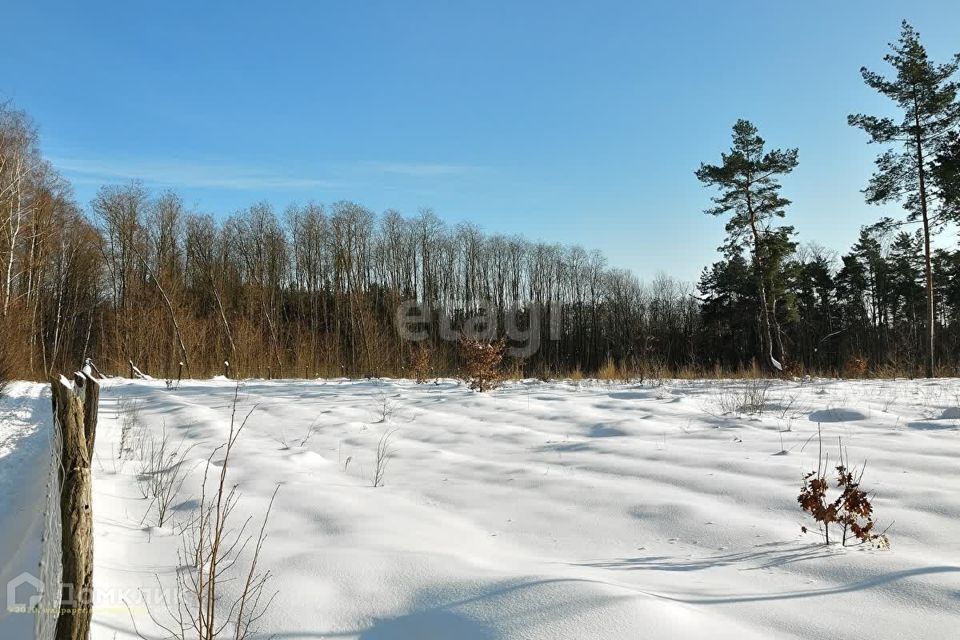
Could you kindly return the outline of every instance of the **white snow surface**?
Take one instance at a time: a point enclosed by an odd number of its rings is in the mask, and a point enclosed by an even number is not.
[[[520,381],[481,395],[450,379],[424,385],[399,380],[247,381],[241,388],[239,414],[257,405],[235,448],[228,477],[243,493],[236,517],[260,517],[276,485],[280,485],[261,562],[272,574],[277,596],[260,622],[260,638],[394,640],[772,638],[957,638],[960,619],[960,380],[771,382],[766,411],[756,416],[729,410],[742,381],[667,381],[660,384]],[[230,380],[186,381],[175,391],[156,381],[104,380],[94,466],[95,584],[100,605],[94,615],[93,640],[133,639],[130,615],[122,602],[159,583],[171,590],[177,567],[178,529],[155,527],[136,483],[137,461],[120,458],[120,398],[140,399],[142,424],[157,435],[163,424],[174,440],[187,439],[192,471],[175,506],[174,523],[193,513],[204,461],[227,436],[234,386]],[[873,493],[877,520],[888,530],[892,549],[828,546],[800,526],[813,524],[796,503],[803,473],[817,467],[817,424],[822,426],[824,447],[834,461],[839,438],[851,463],[867,462],[862,486]],[[0,458],[3,576],[21,564],[27,545],[9,542],[35,533],[18,505],[30,496],[11,486],[6,458]],[[20,385],[20,404],[4,405],[0,442],[19,431],[25,460],[35,453],[21,413],[41,387]],[[372,487],[377,442],[389,430],[393,452],[382,487]],[[144,610],[132,602],[140,632],[160,638]],[[0,621],[0,638],[30,637],[7,633],[14,615]]]
[[[50,461],[51,412],[49,394],[44,385],[15,381],[0,398],[0,597],[4,598],[0,611],[0,640],[28,639],[34,636],[34,620],[32,616],[9,612],[7,598],[7,585],[24,573],[39,575],[38,565],[41,555],[41,538],[43,530],[43,512]]]

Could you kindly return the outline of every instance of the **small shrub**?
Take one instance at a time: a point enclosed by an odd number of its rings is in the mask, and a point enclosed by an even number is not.
[[[376,410],[379,417],[377,423],[388,423],[392,421],[394,415],[399,407],[399,403],[393,398],[388,395],[385,391],[381,390],[378,396],[378,400]]]
[[[187,446],[185,438],[175,447],[170,439],[164,425],[159,440],[151,438],[146,453],[146,458],[141,461],[137,481],[143,497],[150,499],[144,521],[155,506],[156,526],[163,527],[167,521],[173,504],[186,480],[188,474],[187,459],[194,445]]]
[[[503,360],[506,344],[503,340],[491,343],[475,340],[463,339],[460,344],[461,352],[468,383],[470,388],[479,392],[487,391],[496,387],[502,379],[500,368]]]
[[[771,386],[770,382],[766,380],[751,380],[745,385],[742,397],[742,404],[740,408],[741,412],[750,413],[762,414],[767,407],[767,394]]]
[[[818,469],[810,472],[804,476],[800,494],[797,499],[803,511],[809,513],[817,523],[826,544],[830,544],[830,527],[835,524],[841,528],[841,545],[846,546],[848,540],[855,539],[863,543],[872,543],[881,548],[889,548],[889,540],[884,533],[875,533],[875,522],[873,518],[873,508],[869,495],[860,488],[860,482],[866,465],[861,467],[858,472],[850,469],[843,459],[841,446],[840,463],[835,467],[836,475],[836,489],[840,494],[831,501],[827,496],[830,486],[827,478],[828,460],[822,453],[822,438],[821,441],[821,452],[818,456]],[[801,531],[806,534],[809,530],[804,526]]]
[[[378,442],[375,458],[375,464],[372,482],[374,488],[378,488],[384,486],[386,471],[389,462],[392,458],[394,454],[394,450],[391,444],[391,440],[396,431],[395,429],[384,432]],[[350,459],[348,458],[347,464]]]
[[[427,382],[431,372],[431,351],[428,345],[424,344],[419,344],[412,350],[410,367],[417,384],[423,384]]]
[[[756,379],[749,379],[743,384],[726,390],[717,396],[716,401],[722,413],[756,414],[761,415],[767,408],[767,395],[771,385],[770,380]]]
[[[280,436],[273,439],[281,445],[282,450],[290,450],[295,446],[299,448],[305,447],[317,430],[317,421],[315,420],[308,426],[301,437],[292,440],[288,440],[283,429],[281,429]]]

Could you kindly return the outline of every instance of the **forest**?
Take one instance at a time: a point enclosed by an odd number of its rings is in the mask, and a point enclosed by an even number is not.
[[[235,377],[408,376],[412,360],[426,352],[432,375],[456,375],[460,369],[459,327],[482,323],[489,338],[536,335],[536,346],[504,363],[513,375],[548,377],[599,375],[608,377],[715,376],[751,373],[785,375],[957,375],[960,364],[960,258],[955,225],[960,216],[960,107],[956,77],[960,55],[941,65],[930,60],[916,32],[906,23],[879,73],[864,67],[863,81],[888,99],[897,118],[857,114],[848,117],[878,149],[875,173],[863,190],[867,202],[902,205],[902,219],[882,218],[862,229],[854,245],[840,252],[806,239],[790,222],[790,200],[781,193],[780,179],[799,166],[803,150],[770,148],[747,119],[733,125],[731,148],[691,169],[691,189],[704,188],[704,213],[726,218],[728,238],[696,284],[661,274],[648,281],[609,264],[600,252],[490,233],[471,223],[449,225],[428,208],[407,216],[393,209],[378,213],[354,202],[292,204],[281,211],[264,201],[224,216],[189,211],[175,191],[153,191],[140,182],[103,186],[89,204],[75,202],[70,185],[42,155],[37,125],[11,102],[0,107],[0,361],[8,378],[42,379],[91,359],[103,373],[125,374],[131,366],[154,377]]]

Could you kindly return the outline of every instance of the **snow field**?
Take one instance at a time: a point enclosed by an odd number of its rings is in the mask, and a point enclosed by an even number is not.
[[[425,386],[398,380],[246,381],[241,390],[239,414],[257,406],[234,451],[229,476],[243,494],[236,516],[260,518],[276,485],[280,485],[261,562],[278,594],[260,625],[265,638],[447,639],[782,638],[953,638],[960,627],[960,380],[770,382],[763,413],[741,413],[735,408],[752,381],[668,381],[660,385],[520,381],[480,395],[449,379]],[[173,589],[180,536],[177,525],[193,513],[204,461],[227,436],[234,386],[229,380],[187,381],[176,391],[154,381],[111,381],[104,384],[94,469],[95,585],[104,603],[94,614],[94,639],[132,638],[129,603],[142,633],[152,638],[151,619],[135,599],[141,589]],[[868,462],[862,486],[873,493],[880,528],[890,524],[891,549],[826,547],[799,527],[813,524],[796,503],[803,473],[816,467],[818,422],[832,461],[840,438],[852,463]],[[188,443],[190,473],[175,502],[172,524],[158,529],[136,483],[138,460],[119,453],[123,422],[119,409],[139,399],[142,429]],[[377,444],[392,431],[384,487],[372,487]]]

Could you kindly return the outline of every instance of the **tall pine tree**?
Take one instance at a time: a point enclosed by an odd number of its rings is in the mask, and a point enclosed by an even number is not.
[[[790,233],[790,228],[775,229],[772,225],[773,220],[784,216],[784,209],[791,203],[780,195],[779,177],[791,172],[798,165],[798,149],[765,151],[765,142],[758,134],[757,128],[747,120],[739,119],[733,127],[733,144],[730,152],[721,154],[721,163],[717,165],[702,164],[696,172],[697,177],[703,184],[718,188],[721,194],[711,199],[715,206],[704,211],[709,215],[731,215],[726,225],[728,241],[724,249],[731,253],[746,248],[751,251],[761,326],[760,355],[764,365],[774,370],[782,370],[785,354],[775,313],[776,307],[775,292],[771,290],[771,270],[782,257],[782,248]]]
[[[931,177],[938,154],[942,152],[950,134],[960,125],[960,105],[957,101],[959,84],[951,80],[960,65],[960,53],[948,64],[935,64],[929,59],[916,31],[904,20],[899,41],[891,46],[892,52],[883,58],[895,70],[895,78],[889,79],[863,66],[861,73],[867,85],[893,100],[902,112],[900,123],[891,118],[857,114],[848,116],[848,124],[863,129],[870,137],[870,142],[895,146],[879,156],[876,161],[877,169],[864,192],[868,203],[903,202],[911,220],[919,219],[922,223],[925,281],[927,302],[927,356],[925,360],[926,376],[933,377],[935,365],[935,326],[934,287],[931,262],[930,237],[940,219],[938,215],[944,201]]]

